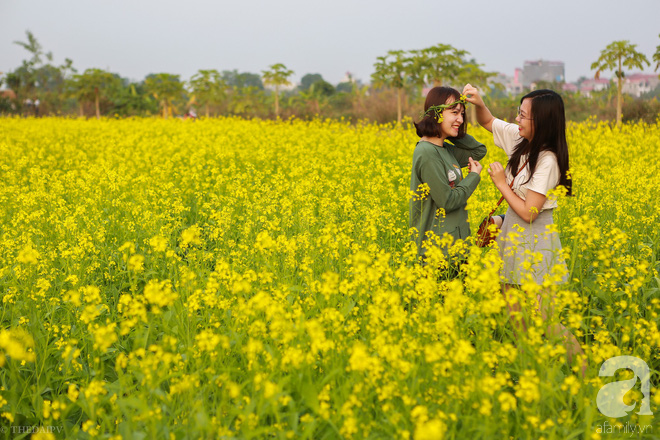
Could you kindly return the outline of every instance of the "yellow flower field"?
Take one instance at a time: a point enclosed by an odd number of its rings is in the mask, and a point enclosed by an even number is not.
[[[429,268],[414,264],[416,248],[408,239],[408,206],[411,158],[416,139],[413,129],[338,121],[280,122],[228,118],[192,121],[148,119],[96,120],[0,119],[0,436],[46,438],[164,439],[233,438],[324,439],[615,438],[602,424],[645,427],[643,438],[660,438],[660,329],[660,199],[660,125],[636,124],[614,129],[605,124],[585,123],[568,126],[575,197],[561,197],[555,216],[570,271],[570,284],[547,287],[556,298],[555,315],[577,336],[589,359],[586,379],[566,364],[563,341],[547,339],[533,303],[538,286],[524,284],[520,293],[529,330],[516,340],[499,287],[497,250],[469,247],[470,260],[457,280],[443,281]],[[597,376],[602,361],[621,354],[637,356],[652,368],[651,415],[608,419],[595,406],[598,389],[613,378]],[[473,232],[500,196],[486,174],[468,205]],[[468,130],[490,148],[483,164],[506,158],[483,129]],[[640,406],[639,382],[623,401]]]

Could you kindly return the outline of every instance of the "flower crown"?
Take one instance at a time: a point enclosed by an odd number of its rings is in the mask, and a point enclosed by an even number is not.
[[[442,104],[438,105],[430,106],[427,110],[420,113],[420,118],[424,118],[427,116],[434,115],[438,122],[439,123],[443,122],[443,110],[447,108],[451,108],[458,104],[463,104],[465,107],[467,104],[467,99],[466,95],[461,94],[458,100],[448,104]]]

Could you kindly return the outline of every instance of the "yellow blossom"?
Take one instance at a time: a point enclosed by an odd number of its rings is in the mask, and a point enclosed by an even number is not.
[[[19,253],[17,257],[17,262],[25,264],[37,264],[39,256],[39,252],[38,252],[29,245],[22,249]]]

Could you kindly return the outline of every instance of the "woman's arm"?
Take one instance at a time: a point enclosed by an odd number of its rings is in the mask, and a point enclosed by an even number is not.
[[[449,184],[446,171],[440,164],[431,159],[432,155],[424,150],[418,161],[412,165],[416,168],[421,181],[426,183],[429,187],[431,197],[437,206],[443,209],[448,213],[460,208],[465,204],[476,188],[480,180],[481,165],[477,162],[471,161],[469,174],[463,179],[453,188]]]
[[[495,118],[494,117],[486,106],[482,98],[479,94],[478,89],[470,84],[467,84],[464,88],[462,94],[466,96],[466,101],[476,106],[477,122],[491,133],[492,131],[492,123]]]
[[[445,144],[448,150],[456,159],[461,168],[468,166],[469,162],[469,157],[476,161],[480,160],[486,155],[487,151],[485,145],[471,136],[466,134],[463,138],[453,138],[447,139],[454,145]]]
[[[496,187],[500,191],[507,202],[517,215],[521,217],[525,222],[530,223],[538,216],[546,200],[546,196],[540,193],[528,189],[526,195],[525,201],[517,195],[506,182],[504,168],[499,162],[495,162],[489,165],[488,171]]]

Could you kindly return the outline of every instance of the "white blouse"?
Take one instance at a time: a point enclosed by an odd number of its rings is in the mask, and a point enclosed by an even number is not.
[[[525,183],[528,179],[530,173],[529,164],[516,176],[512,189],[520,197],[525,201],[527,192],[529,190],[548,196],[549,191],[555,188],[559,183],[560,175],[560,171],[556,156],[552,151],[542,151],[539,155],[535,171],[529,182]],[[512,154],[515,146],[519,143],[522,138],[519,134],[518,125],[506,122],[496,118],[493,122],[492,127],[493,138],[495,145],[503,149],[509,158]],[[557,207],[557,202],[555,197],[549,196],[546,200],[541,210],[553,209]],[[507,184],[511,183],[513,176],[508,169],[505,171]],[[527,155],[521,156],[520,166],[527,160]]]

